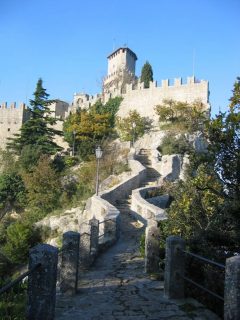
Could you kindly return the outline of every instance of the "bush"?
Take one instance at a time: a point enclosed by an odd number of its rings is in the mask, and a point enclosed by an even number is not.
[[[162,155],[179,154],[185,155],[183,154],[191,150],[191,148],[185,136],[183,135],[179,135],[181,136],[177,137],[172,133],[168,133],[163,139],[161,145],[158,147],[159,153],[160,151]]]
[[[23,283],[21,283],[15,286],[7,292],[1,295],[0,308],[0,319],[9,320],[21,320],[25,319],[25,315],[27,299],[26,288],[27,290],[27,282]],[[0,287],[4,286],[6,283],[6,281],[0,281]]]
[[[6,239],[6,243],[3,247],[3,250],[6,255],[8,259],[14,263],[21,263],[25,262],[28,256],[30,247],[34,246],[40,239],[38,232],[33,229],[32,225],[26,222],[17,221],[9,226],[7,229]]]
[[[26,190],[21,176],[15,172],[11,172],[13,173],[5,173],[1,175],[0,176],[0,209],[5,209],[3,208],[7,205],[17,208],[23,207],[26,203]]]
[[[79,163],[79,159],[78,158],[74,156],[75,157],[65,156],[64,159],[64,163],[67,168],[74,166]]]
[[[42,211],[48,212],[59,206],[59,202],[58,202],[61,191],[60,185],[59,176],[52,166],[51,159],[46,155],[40,157],[37,167],[36,165],[33,172],[29,173],[25,173],[23,176],[24,180],[28,193],[28,197],[29,203],[32,207],[40,209]]]

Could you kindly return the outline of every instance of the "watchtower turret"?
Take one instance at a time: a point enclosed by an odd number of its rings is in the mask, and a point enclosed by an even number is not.
[[[133,51],[126,47],[121,47],[116,50],[108,56],[108,73],[104,81],[104,92],[107,93],[112,92],[118,90],[122,91],[127,83],[131,83],[136,80],[135,73],[135,68],[137,57]]]

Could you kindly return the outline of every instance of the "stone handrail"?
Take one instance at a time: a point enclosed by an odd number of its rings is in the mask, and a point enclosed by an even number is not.
[[[146,192],[154,190],[159,189],[160,186],[156,186],[152,187],[145,187],[133,190],[132,193],[132,198],[131,209],[144,224],[147,225],[153,224],[157,224],[158,221],[167,219],[167,216],[164,208],[159,207],[153,204],[148,202],[145,198]],[[159,199],[161,197],[163,202],[167,203],[169,199],[169,195],[158,196]],[[166,207],[166,205],[163,205],[163,207]]]
[[[212,295],[216,299],[220,299],[224,304],[224,320],[235,320],[240,319],[240,301],[238,298],[240,295],[240,256],[234,256],[226,259],[226,264],[224,265],[208,259],[192,252],[186,251],[185,247],[186,245],[184,239],[178,236],[169,236],[166,240],[165,267],[164,272],[164,294],[166,298],[173,299],[181,299],[185,298],[185,282],[189,282],[193,285],[201,289],[202,291]],[[224,297],[187,277],[185,273],[185,265],[186,255],[189,255],[194,258],[221,269],[225,271],[224,292]],[[148,273],[159,273],[160,271],[159,265],[160,261],[160,240],[161,236],[159,228],[153,225],[146,228],[145,237],[145,271]]]
[[[132,148],[129,153],[128,158],[128,163],[130,168],[133,174],[125,179],[125,180],[109,189],[100,193],[99,196],[94,195],[89,199],[87,209],[91,217],[95,216],[99,221],[110,219],[115,219],[116,223],[116,235],[118,234],[117,230],[119,230],[119,216],[120,212],[115,206],[118,202],[120,200],[127,197],[131,193],[132,189],[138,188],[141,183],[146,179],[146,168],[138,161],[134,159],[135,154],[135,150]],[[104,227],[100,225],[100,235],[103,235],[100,243],[103,245],[111,244],[118,239],[114,236],[104,235]]]

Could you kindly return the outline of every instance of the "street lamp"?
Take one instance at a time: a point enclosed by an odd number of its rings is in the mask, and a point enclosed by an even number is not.
[[[96,150],[95,148],[95,153],[97,161],[97,166],[96,181],[96,195],[98,195],[99,183],[99,161],[102,156],[102,152],[103,154],[101,147],[99,146],[97,146]]]
[[[76,132],[77,131],[73,130],[73,143],[72,154],[73,158],[75,154],[75,138]]]
[[[136,124],[134,121],[132,124],[133,133],[132,140],[132,147],[134,147],[135,137],[135,132]]]

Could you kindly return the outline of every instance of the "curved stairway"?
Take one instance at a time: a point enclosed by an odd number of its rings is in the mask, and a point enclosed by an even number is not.
[[[151,161],[150,157],[151,155],[151,149],[140,149],[140,151],[138,155],[134,158],[137,160],[143,165],[145,166],[147,170],[146,177],[146,181],[143,183],[142,183],[140,187],[156,185],[157,184],[160,177],[160,175],[158,171],[154,169],[151,165],[152,164]]]
[[[131,198],[120,200],[116,206],[120,210],[121,218],[121,232],[120,237],[117,243],[99,256],[92,267],[86,272],[79,274],[78,293],[72,297],[68,297],[58,296],[56,308],[56,319],[59,320],[111,320],[141,320],[146,319],[150,320],[167,319],[171,320],[198,319],[206,319],[213,320],[218,319],[215,315],[193,300],[172,301],[164,298],[163,291],[163,283],[144,273],[144,259],[140,256],[139,249],[140,238],[144,230],[143,226],[131,215],[130,206]],[[193,312],[184,311],[184,304],[191,304]]]

